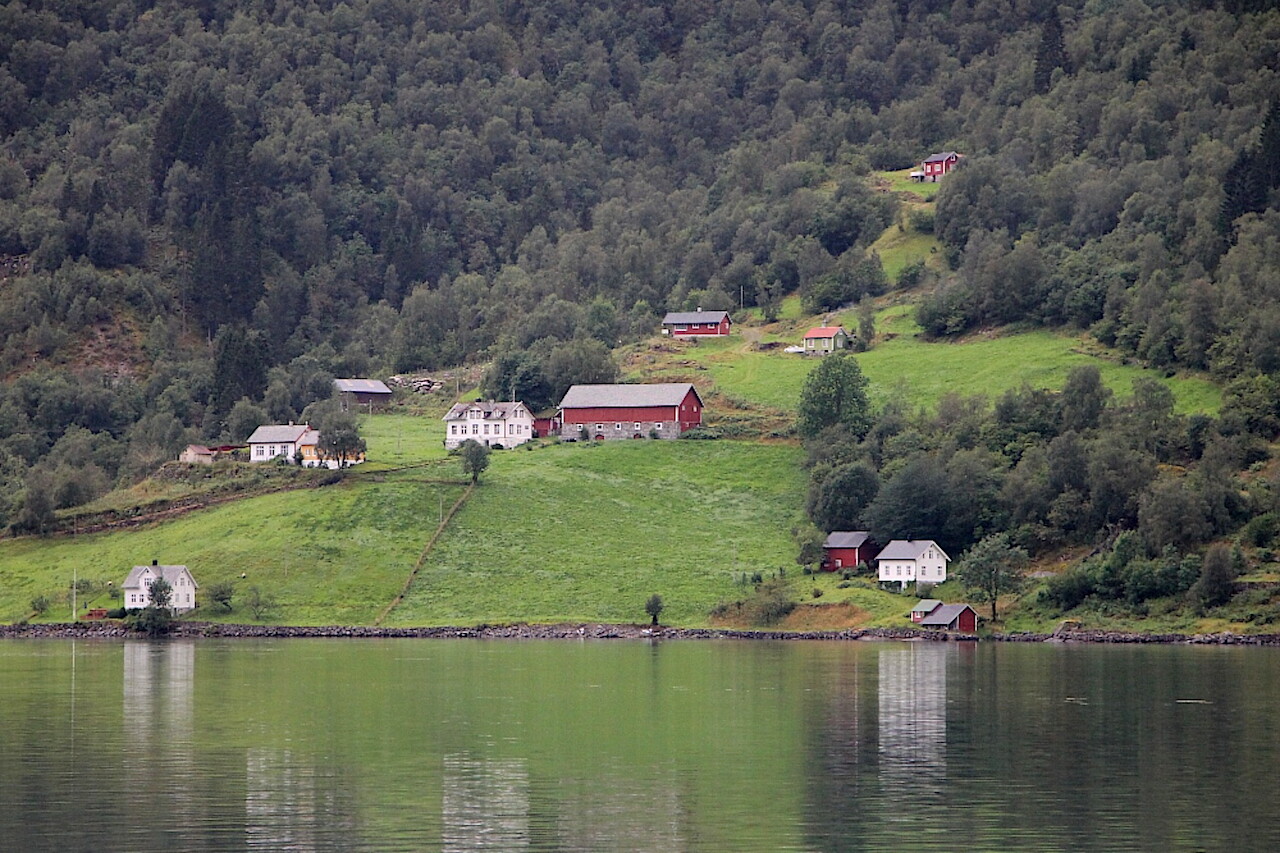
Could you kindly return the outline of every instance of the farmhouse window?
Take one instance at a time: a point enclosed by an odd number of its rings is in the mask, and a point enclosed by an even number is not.
[[[642,428],[641,423],[637,422],[633,425],[635,430],[639,430]]]
[[[472,434],[474,435],[479,434],[479,425],[477,424],[472,424]]]
[[[599,423],[598,422],[595,426],[596,431],[602,431],[604,428],[603,424]]]
[[[615,430],[618,431],[622,430],[623,427],[622,423],[615,423]]]
[[[654,427],[655,430],[660,431],[662,430],[663,426],[664,425],[660,422],[655,422]]]

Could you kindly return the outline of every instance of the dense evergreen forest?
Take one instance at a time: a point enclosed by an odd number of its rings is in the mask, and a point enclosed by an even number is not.
[[[937,337],[1008,322],[1078,327],[1152,365],[1209,370],[1229,388],[1224,431],[1274,436],[1280,423],[1280,13],[1255,0],[1188,2],[1005,0],[466,2],[418,0],[148,2],[144,0],[29,0],[0,7],[0,316],[4,383],[0,404],[0,520],[20,522],[31,504],[72,506],[155,467],[189,439],[236,439],[261,416],[285,421],[328,392],[331,378],[495,360],[506,384],[549,398],[572,380],[612,376],[611,347],[651,332],[663,310],[760,306],[768,313],[790,292],[821,310],[901,285],[921,288],[920,324]],[[909,281],[889,282],[865,247],[901,215],[891,197],[868,189],[869,171],[902,168],[945,148],[967,155],[940,191],[931,226],[946,248],[947,273],[913,270]]]

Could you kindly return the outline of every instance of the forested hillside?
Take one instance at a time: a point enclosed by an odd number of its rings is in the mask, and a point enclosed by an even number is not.
[[[229,438],[257,416],[290,419],[328,390],[330,378],[504,358],[509,374],[551,384],[610,373],[609,348],[652,330],[662,310],[775,305],[796,290],[817,307],[845,304],[892,286],[864,249],[900,215],[891,196],[869,189],[868,172],[907,166],[935,150],[958,149],[966,159],[941,189],[932,226],[945,245],[949,272],[922,275],[921,325],[936,336],[1012,322],[1077,326],[1152,364],[1206,369],[1232,385],[1223,421],[1266,434],[1280,428],[1280,113],[1280,13],[1251,0],[1212,3],[881,0],[874,2],[438,2],[418,0],[199,2],[32,0],[0,8],[0,323],[5,334],[0,429],[1,519],[18,518],[23,492],[66,507],[151,468],[189,438]]]

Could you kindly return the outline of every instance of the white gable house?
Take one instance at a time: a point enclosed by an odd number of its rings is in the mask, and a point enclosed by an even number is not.
[[[950,558],[933,540],[893,540],[876,557],[879,582],[899,582],[904,590],[909,583],[916,582],[934,584],[943,583],[946,579],[947,568]]]
[[[195,596],[198,585],[185,565],[159,565],[154,560],[150,566],[134,566],[123,584],[122,590],[125,609],[141,609],[151,605],[151,585],[157,580],[162,578],[171,586],[170,609],[177,612],[191,611],[196,605]]]
[[[532,414],[524,404],[518,401],[509,402],[477,401],[455,404],[443,419],[446,424],[445,448],[453,449],[469,439],[486,446],[514,447],[529,441],[533,436],[534,419]]]
[[[282,457],[291,462],[304,455],[303,446],[314,446],[318,440],[318,432],[305,424],[297,425],[260,425],[248,439],[249,451],[249,461],[254,462],[263,462]]]

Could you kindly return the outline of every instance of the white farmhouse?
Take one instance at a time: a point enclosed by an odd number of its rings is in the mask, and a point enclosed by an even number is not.
[[[303,455],[303,448],[313,446],[318,442],[319,433],[306,424],[296,425],[291,423],[286,425],[260,425],[249,438],[249,458],[251,462],[263,462],[282,457],[291,462]]]
[[[903,590],[911,582],[935,584],[944,582],[950,557],[932,540],[893,540],[875,557],[878,567],[878,580],[882,582],[890,581],[900,583]]]
[[[511,448],[529,441],[533,436],[534,418],[528,408],[521,402],[475,401],[477,402],[455,404],[443,419],[446,424],[445,448],[454,449],[469,438],[485,446],[499,445],[504,448]]]
[[[198,587],[187,567],[183,565],[159,565],[154,560],[150,566],[134,566],[122,586],[124,606],[126,610],[145,608],[151,604],[151,585],[157,580],[162,578],[171,586],[170,609],[177,612],[189,611],[196,607],[195,594]]]

